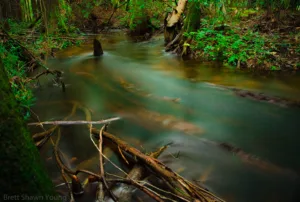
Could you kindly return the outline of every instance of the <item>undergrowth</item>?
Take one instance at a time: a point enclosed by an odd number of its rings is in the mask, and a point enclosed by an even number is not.
[[[221,61],[227,66],[241,68],[260,68],[268,70],[280,70],[287,67],[295,69],[299,68],[299,64],[289,60],[290,57],[295,58],[297,53],[299,56],[299,45],[297,46],[289,41],[285,42],[281,40],[282,34],[274,31],[267,33],[263,33],[255,29],[258,26],[242,25],[243,22],[250,22],[248,16],[255,13],[252,9],[248,12],[247,10],[237,16],[239,17],[225,19],[223,16],[215,17],[207,17],[202,19],[201,28],[195,32],[184,33],[185,38],[191,39],[189,44],[184,44],[191,47],[197,54],[197,56],[205,60],[214,61]],[[290,32],[288,38],[293,39],[295,33]],[[255,23],[255,17],[250,19]]]
[[[28,119],[30,116],[30,108],[34,103],[35,99],[30,88],[26,85],[19,81],[25,80],[26,76],[26,63],[20,58],[21,50],[19,46],[15,46],[9,41],[7,41],[5,45],[0,45],[0,56],[3,63],[5,69],[10,80],[11,87],[16,99],[22,108],[24,119]]]
[[[22,53],[22,48],[12,41],[8,39],[3,39],[0,44],[0,57],[2,60],[3,64],[8,76],[14,95],[16,99],[19,103],[22,108],[23,116],[26,121],[30,116],[30,107],[35,103],[35,98],[32,92],[30,84],[23,82],[26,80],[29,67]],[[78,35],[75,28],[71,33],[69,28],[68,37],[64,37],[65,35],[65,29],[59,30],[55,33],[49,34],[48,35],[39,33],[35,30],[28,30],[28,23],[24,22],[18,22],[8,19],[7,22],[9,26],[8,32],[10,36],[18,40],[29,50],[38,58],[42,55],[50,55],[54,48],[55,49],[60,50],[68,47],[74,45],[80,45],[82,42],[82,40],[77,40]],[[27,33],[31,31],[31,33],[26,35],[23,33]]]
[[[212,27],[205,27],[195,32],[185,33],[185,37],[192,37],[195,43],[190,47],[196,50],[202,50],[200,54],[205,59],[216,61],[214,60],[222,61],[226,64],[229,64],[235,66],[239,66],[244,64],[250,59],[256,58],[258,64],[262,64],[269,57],[270,53],[270,47],[265,47],[266,43],[269,43],[269,40],[263,37],[257,32],[253,32],[249,30],[242,35],[231,29],[227,30],[226,27],[221,30],[217,30]]]

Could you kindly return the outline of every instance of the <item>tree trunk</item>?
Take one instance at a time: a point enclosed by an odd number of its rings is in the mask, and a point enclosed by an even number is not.
[[[174,40],[175,37],[180,33],[181,27],[181,16],[184,10],[187,3],[187,0],[179,0],[178,3],[177,7],[174,9],[173,9],[172,13],[168,13],[165,19],[165,26],[164,35],[166,45],[168,43],[169,43]]]
[[[201,23],[201,16],[202,12],[201,11],[200,2],[198,1],[192,1],[194,2],[190,2],[188,6],[188,10],[185,22],[183,31],[188,33],[197,31],[198,28],[199,30]],[[188,59],[193,58],[193,53],[190,47],[190,43],[192,42],[192,38],[190,38],[184,37],[182,34],[181,44],[180,42],[181,48],[178,50],[182,51],[180,53],[183,59]]]
[[[21,13],[20,0],[0,0],[0,20],[11,18],[15,20],[21,20]]]
[[[194,2],[190,2],[188,6],[188,10],[185,22],[184,29],[185,32],[190,32],[195,31],[200,28],[201,21],[201,13],[200,2],[196,1],[192,1]]]
[[[201,13],[202,15],[200,4],[202,3],[199,1],[190,1],[187,5],[186,1],[179,1],[177,8],[170,14],[168,16],[165,20],[165,41],[167,44],[166,51],[174,50],[177,54],[182,56],[184,60],[192,57],[192,51],[190,47],[191,38],[188,38],[183,35],[184,32],[188,32],[187,33],[195,31],[200,28],[201,22]],[[188,7],[186,18],[184,21],[184,25],[181,25],[181,16],[183,11],[186,6]]]
[[[43,166],[37,149],[35,146],[23,120],[17,103],[10,87],[8,78],[1,61],[0,62],[0,110],[0,158],[1,160],[0,183],[1,188],[0,193],[1,200],[7,200],[16,201],[20,200],[29,201],[61,201],[55,192],[52,183],[47,174]]]

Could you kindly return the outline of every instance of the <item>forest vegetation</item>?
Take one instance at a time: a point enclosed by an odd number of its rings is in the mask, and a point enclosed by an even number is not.
[[[300,67],[300,0],[0,0],[0,81],[1,85],[0,98],[0,112],[1,160],[5,169],[1,171],[1,195],[14,195],[22,193],[29,195],[52,196],[60,202],[56,195],[68,196],[68,200],[75,201],[77,195],[81,195],[87,183],[98,181],[96,199],[103,202],[105,197],[112,201],[125,201],[131,199],[134,189],[127,188],[133,186],[157,201],[224,201],[209,190],[187,180],[157,160],[158,156],[166,149],[168,145],[161,147],[155,152],[143,153],[106,131],[106,123],[118,120],[118,118],[92,122],[89,110],[79,103],[72,102],[72,114],[57,122],[40,122],[31,125],[41,126],[44,131],[31,135],[25,123],[39,118],[31,109],[37,101],[32,89],[39,88],[39,77],[48,76],[65,92],[67,87],[63,80],[62,71],[48,68],[46,61],[55,57],[58,52],[73,46],[80,46],[94,36],[94,56],[104,57],[101,42],[97,35],[108,35],[115,30],[124,32],[130,41],[137,43],[150,40],[157,36],[164,36],[164,50],[175,55],[183,61],[195,61],[199,63],[216,63],[225,68],[241,71],[274,72],[280,74],[284,72],[297,72]],[[59,124],[87,124],[89,133],[98,143],[93,142],[100,156],[100,174],[85,170],[73,170],[69,168],[58,146],[61,134]],[[38,149],[42,148],[47,142],[52,144],[54,155],[67,189],[62,193],[57,193],[39,157]],[[108,178],[103,169],[103,160],[108,161],[102,153],[102,141],[108,141],[124,163],[130,165],[130,174],[124,178]],[[280,103],[284,102],[294,106],[300,106],[299,102],[293,102],[233,89],[240,96]],[[248,159],[248,153],[223,143],[221,147],[234,152],[253,164],[277,169],[277,167],[258,160]],[[158,190],[140,181],[150,176],[152,171],[164,186]],[[69,123],[69,119],[78,109],[86,116],[86,120]],[[170,127],[179,128],[179,123],[192,127],[189,123],[167,116]],[[128,91],[143,94],[140,90],[133,90],[126,81],[120,81]],[[118,182],[129,191],[123,195],[116,191]],[[157,114],[140,110],[137,114],[149,114],[159,122],[160,118]],[[78,177],[78,173],[88,174],[88,179],[82,183]],[[180,98],[164,98],[159,99],[178,103]],[[105,124],[100,130],[92,127],[92,125]],[[44,130],[43,125],[54,125]],[[51,139],[55,132],[57,138]]]

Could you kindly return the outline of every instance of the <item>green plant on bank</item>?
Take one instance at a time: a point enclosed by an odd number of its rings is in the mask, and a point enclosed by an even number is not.
[[[14,94],[16,99],[20,104],[22,108],[24,119],[28,119],[30,115],[30,108],[34,103],[35,99],[30,88],[21,82],[18,82],[25,79],[26,77],[26,64],[21,60],[19,55],[21,50],[20,47],[9,44],[10,49],[7,49],[3,44],[1,45],[0,46],[0,56],[3,63],[6,71],[10,80],[11,85],[13,93]]]
[[[259,13],[260,11],[257,7],[256,9],[252,8],[246,9],[241,9],[234,7],[232,8],[230,8],[232,14],[233,12],[234,14],[233,19],[238,20],[239,20],[243,18],[247,18],[253,16],[251,15],[255,15]]]
[[[194,43],[190,45],[192,49],[196,50],[200,50],[200,55],[206,59],[215,61],[216,60],[221,61],[230,65],[237,66],[243,63],[246,63],[248,59],[253,59],[258,60],[258,64],[262,63],[269,58],[270,52],[270,47],[266,46],[267,42],[269,44],[268,40],[258,33],[249,30],[248,32],[241,34],[234,30],[230,27],[225,27],[221,30],[217,29],[212,26],[208,27],[204,27],[200,29],[196,32],[185,33],[184,35],[187,37],[192,37]],[[276,68],[272,67],[270,68],[273,70]]]
[[[47,55],[53,49],[57,49],[59,50],[64,49],[68,47],[76,45],[76,46],[80,46],[82,44],[83,40],[76,40],[77,34],[70,34],[69,32],[69,37],[63,37],[63,35],[57,34],[49,34],[48,36],[42,35],[39,36],[31,45],[30,50],[36,54],[36,55],[40,55],[38,54],[42,53]]]
[[[20,47],[8,40],[0,44],[0,57],[3,63],[11,84],[12,90],[17,100],[22,108],[24,119],[28,119],[30,116],[30,108],[34,103],[35,99],[29,85],[22,82],[26,79],[27,75],[26,74],[27,66],[22,55],[22,51]],[[33,53],[38,56],[42,53],[46,55],[50,53],[51,49],[63,49],[73,45],[80,45],[82,42],[82,40],[73,40],[79,35],[74,33],[69,33],[69,37],[64,37],[63,33],[58,32],[46,35],[42,34],[37,37],[33,35],[26,38],[26,41],[23,40],[22,42]],[[17,22],[13,20],[9,19],[7,21],[9,25],[9,34],[14,37],[18,38],[18,37],[23,35],[28,28],[29,22]]]

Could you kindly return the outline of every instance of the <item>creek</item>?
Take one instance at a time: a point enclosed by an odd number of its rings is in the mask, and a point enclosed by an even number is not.
[[[195,61],[183,61],[175,56],[164,51],[163,38],[159,36],[145,42],[132,43],[121,31],[102,36],[104,55],[99,58],[93,57],[92,39],[79,47],[72,47],[58,53],[56,58],[47,59],[47,67],[64,71],[63,78],[67,88],[65,93],[48,78],[41,79],[41,88],[36,89],[37,104],[33,109],[42,121],[61,120],[69,114],[72,108],[72,103],[79,103],[91,111],[92,120],[99,120],[117,116],[122,118],[109,124],[108,131],[145,152],[150,152],[168,143],[173,144],[158,158],[186,178],[198,182],[220,197],[231,202],[273,202],[277,201],[292,202],[299,200],[299,181],[300,158],[298,154],[299,136],[299,108],[287,107],[240,97],[222,86],[229,86],[293,99],[300,100],[300,75],[268,74],[256,74],[221,66],[216,63],[202,63]],[[88,129],[82,126],[65,126],[61,128],[63,134],[60,146],[66,157],[74,160],[69,164],[73,169],[79,166],[98,172],[98,152],[90,141]],[[40,152],[44,158],[51,177],[56,180],[60,175],[52,157],[54,155],[47,144]],[[254,158],[242,157],[220,147],[218,143],[227,143],[243,150]],[[79,110],[70,120],[85,120],[85,114]],[[106,163],[107,170],[114,170],[113,166]],[[118,160],[115,156],[108,152],[114,162]]]

